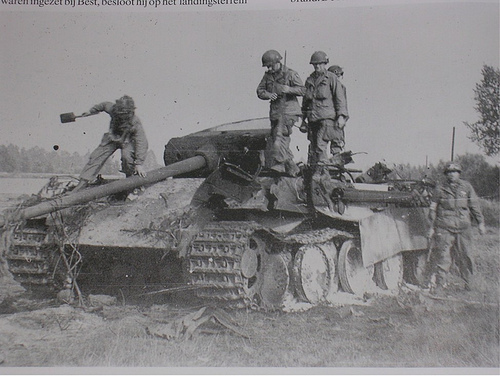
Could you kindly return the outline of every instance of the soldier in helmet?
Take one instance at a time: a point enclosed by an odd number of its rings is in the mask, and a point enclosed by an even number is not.
[[[346,89],[345,85],[341,82],[341,80],[343,77],[344,73],[343,68],[337,65],[333,65],[328,68],[328,71],[334,73],[337,77],[339,79],[339,83],[341,86],[344,93],[345,98],[347,99]]]
[[[470,182],[460,179],[461,167],[457,162],[449,162],[443,170],[447,180],[441,185],[437,186],[433,194],[430,209],[430,215],[431,225],[428,236],[434,243],[430,256],[431,289],[437,291],[442,290],[446,285],[446,278],[454,261],[455,262],[464,281],[466,290],[470,289],[470,275],[472,271],[472,262],[468,254],[471,240],[471,228],[472,220],[477,221],[480,234],[485,234],[484,218],[481,212],[477,196]]]
[[[330,148],[333,157],[343,151],[344,143],[344,127],[349,117],[345,92],[336,75],[326,69],[329,59],[325,52],[321,51],[317,51],[312,54],[310,62],[314,67],[314,71],[307,79],[305,84],[306,90],[302,104],[303,122],[300,131],[308,133],[308,138],[310,142],[308,164],[313,167],[315,171],[313,176],[319,176],[324,170],[322,166],[328,162],[328,142],[332,142]]]
[[[298,167],[293,161],[293,154],[290,149],[290,137],[294,125],[298,120],[301,114],[301,108],[296,97],[304,95],[305,89],[299,75],[294,70],[290,69],[281,63],[282,57],[277,50],[267,50],[262,57],[262,66],[268,68],[264,75],[256,90],[258,98],[270,101],[270,109],[271,135],[266,150],[266,167],[278,172],[287,174],[291,176],[296,176],[299,171]]]
[[[80,181],[73,191],[74,192],[84,188],[88,183],[96,178],[100,170],[106,161],[117,149],[121,149],[122,172],[128,177],[136,174],[142,177],[146,175],[143,166],[148,148],[148,144],[145,133],[140,120],[135,114],[135,104],[133,100],[130,96],[125,95],[115,101],[115,103],[109,102],[103,102],[94,106],[87,112],[81,115],[86,116],[93,115],[103,111],[109,114],[111,118],[109,132],[104,134],[100,144],[91,154],[88,162],[80,174]]]

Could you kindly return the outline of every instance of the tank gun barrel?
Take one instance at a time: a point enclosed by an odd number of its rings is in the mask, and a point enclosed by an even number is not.
[[[414,197],[412,193],[413,192],[386,191],[366,191],[351,189],[347,189],[343,195],[343,199],[348,202],[366,202],[389,203],[408,203],[412,201]]]
[[[418,206],[429,206],[428,198],[425,194],[417,191],[418,190],[406,191],[399,191],[395,190],[385,191],[368,191],[353,189],[346,189],[341,195],[344,202],[358,203],[368,202],[373,203],[391,204],[390,203],[403,205]]]
[[[45,201],[33,206],[24,208],[15,213],[13,220],[27,219],[32,218],[67,208],[76,205],[84,203],[126,190],[131,190],[141,186],[155,183],[163,180],[167,178],[203,168],[207,163],[205,157],[199,155],[186,159],[152,171],[148,172],[146,177],[134,176],[128,178],[115,181],[97,187],[85,189],[81,191],[65,196],[58,197]],[[4,226],[6,222],[5,218],[0,217],[0,227]]]

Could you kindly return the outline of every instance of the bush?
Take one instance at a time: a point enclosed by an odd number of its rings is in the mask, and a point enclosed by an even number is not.
[[[500,226],[500,201],[493,200],[479,199],[480,203],[481,209],[485,219],[485,223],[487,226],[498,227]]]

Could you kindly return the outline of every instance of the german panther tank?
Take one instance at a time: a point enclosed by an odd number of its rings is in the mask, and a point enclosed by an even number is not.
[[[99,181],[82,191],[71,193],[71,183],[53,179],[43,192],[54,192],[51,198],[36,198],[33,203],[27,202],[17,211],[8,213],[0,223],[3,227],[4,255],[13,276],[26,287],[42,286],[76,292],[80,298],[97,289],[111,293],[131,293],[137,295],[158,291],[193,290],[198,298],[236,307],[255,307],[272,310],[281,308],[289,300],[305,301],[315,305],[334,302],[339,291],[362,295],[377,288],[397,289],[404,277],[413,280],[421,271],[426,249],[428,186],[425,182],[388,179],[389,169],[380,163],[363,173],[345,167],[353,158],[348,151],[326,168],[320,178],[314,177],[308,166],[299,164],[301,171],[298,177],[289,177],[264,169],[265,151],[269,136],[268,119],[261,118],[221,125],[183,137],[171,139],[165,147],[164,156],[165,167],[148,172],[146,179],[136,176],[111,182]],[[135,188],[143,192],[134,201],[114,203],[108,199],[114,194]]]

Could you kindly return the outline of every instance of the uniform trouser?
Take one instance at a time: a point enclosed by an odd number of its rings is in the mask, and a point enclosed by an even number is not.
[[[331,142],[330,147],[331,154],[334,155],[340,153],[344,150],[345,142],[345,134],[344,129],[339,127],[337,122],[335,121],[332,127],[327,132],[328,138],[329,138]]]
[[[468,284],[472,270],[472,262],[468,254],[468,250],[470,246],[472,232],[470,227],[460,232],[456,233],[442,228],[436,228],[434,237],[435,243],[432,251],[430,260],[433,272],[436,276],[436,283],[441,285],[445,283],[446,277],[454,262],[460,273],[461,278]]]
[[[281,119],[271,120],[271,136],[268,140],[266,148],[266,167],[271,168],[291,162],[293,162],[293,154],[290,148],[291,135],[294,123],[298,120],[298,116],[284,116],[282,121]]]
[[[94,180],[107,160],[117,149],[121,149],[122,172],[126,173],[126,177],[134,175],[135,165],[134,163],[135,159],[135,155],[133,143],[127,141],[125,142],[117,142],[112,140],[109,133],[105,133],[100,144],[91,154],[88,162],[80,174],[80,178],[89,181]]]
[[[325,119],[309,123],[309,127],[308,138],[310,142],[308,152],[308,164],[314,167],[318,164],[324,163],[328,162],[328,141],[326,133],[328,129],[328,126],[333,126],[333,120],[329,119]]]

